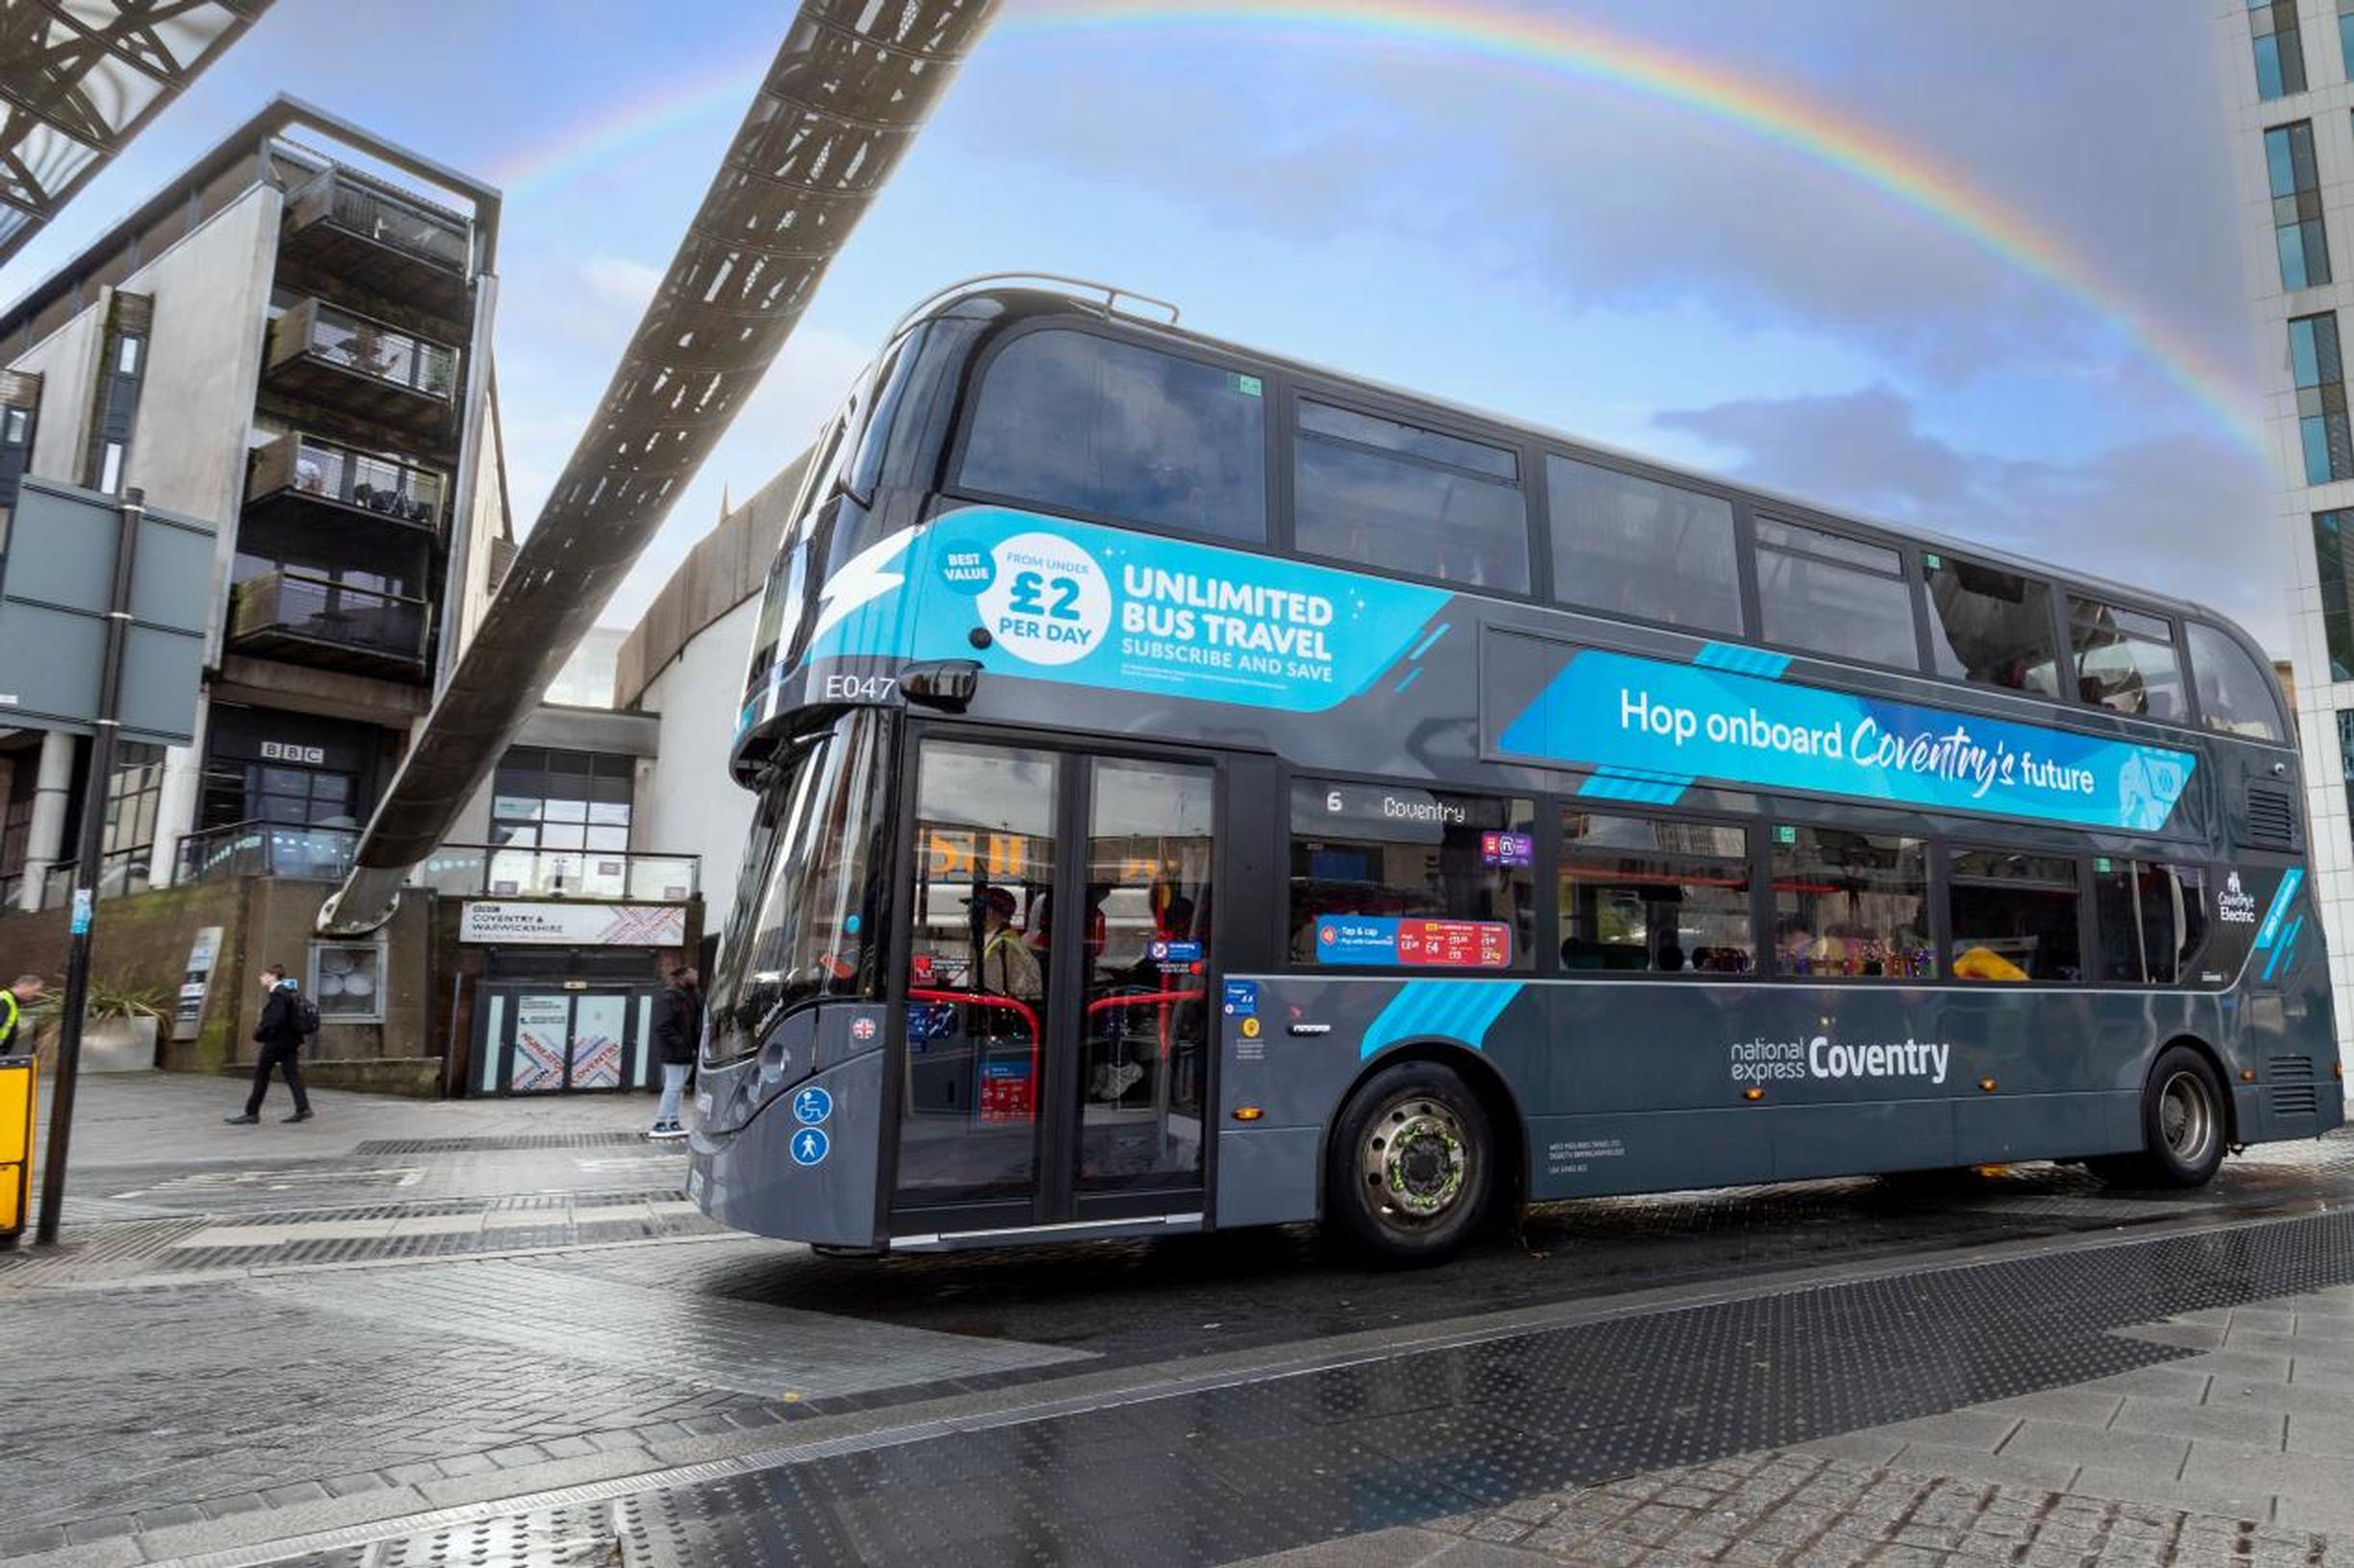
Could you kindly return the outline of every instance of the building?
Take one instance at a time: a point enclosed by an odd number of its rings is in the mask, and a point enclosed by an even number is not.
[[[488,602],[497,542],[508,532],[488,373],[499,200],[492,189],[294,101],[281,98],[0,316],[0,436],[6,442],[4,506],[24,473],[114,493],[136,487],[151,504],[215,523],[222,611],[210,633],[198,737],[190,747],[121,747],[112,787],[103,892],[169,884],[181,865],[225,853],[257,825],[350,827],[365,820],[446,668]],[[26,732],[0,741],[8,781],[0,888],[19,909],[37,909],[62,896],[79,806],[73,738]],[[334,845],[311,845],[326,875]]]
[[[2251,288],[2261,362],[2267,369],[2265,437],[2279,480],[2276,525],[2287,541],[2290,644],[2288,679],[2307,782],[2317,900],[2330,944],[2342,1056],[2354,1061],[2354,428],[2350,428],[2342,341],[2354,338],[2354,0],[2211,0],[2231,136],[2246,275]]]
[[[214,523],[221,610],[208,637],[197,736],[188,747],[120,747],[107,815],[93,970],[113,983],[179,1000],[156,1053],[162,1066],[233,1071],[251,1059],[256,967],[284,962],[318,1000],[325,1024],[309,1070],[322,1082],[431,1094],[640,1088],[653,1078],[650,1027],[663,968],[697,951],[702,928],[694,856],[640,852],[657,725],[650,716],[610,711],[612,635],[583,651],[381,930],[357,943],[316,939],[311,922],[514,553],[490,363],[500,198],[490,187],[293,100],[280,98],[0,316],[0,509],[28,474],[114,494],[136,487],[153,505]],[[0,968],[54,972],[61,961],[86,743],[29,730],[0,733]]]
[[[618,648],[613,692],[615,707],[655,717],[659,736],[646,790],[648,841],[699,856],[703,896],[716,927],[733,905],[736,880],[753,821],[754,796],[733,782],[728,767],[764,582],[797,498],[807,461],[805,453],[739,506],[725,507],[714,529],[693,547]]]

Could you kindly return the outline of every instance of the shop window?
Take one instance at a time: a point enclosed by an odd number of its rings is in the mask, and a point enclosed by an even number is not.
[[[1989,981],[2075,981],[2082,978],[2079,935],[2080,895],[2075,860],[2002,850],[1956,848],[1949,853],[1948,893],[1950,926],[1950,972],[1955,979]]]
[[[1290,866],[1290,951],[1293,962],[1320,966],[1387,966],[1529,969],[1534,934],[1533,806],[1531,802],[1410,788],[1302,779],[1292,786]]]
[[[1631,970],[1659,973],[1735,974],[1752,972],[1755,954],[1749,906],[1751,882],[1747,830],[1735,825],[1563,810],[1558,870],[1560,957],[1566,970]]]
[[[1938,971],[1928,919],[1928,881],[1925,847],[1920,840],[1826,827],[1781,825],[1775,827],[1772,853],[1775,905],[1775,969],[1782,975],[1849,978],[1933,978]]]
[[[382,944],[315,942],[310,946],[310,969],[307,988],[324,1023],[381,1022],[384,1017],[385,948]]]

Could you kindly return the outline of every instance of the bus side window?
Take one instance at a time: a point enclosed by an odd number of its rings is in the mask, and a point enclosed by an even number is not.
[[[1555,597],[1561,603],[1738,636],[1743,629],[1733,513],[1730,504],[1721,498],[1550,453],[1546,458]]]
[[[1762,638],[1771,643],[1906,669],[1920,668],[1912,594],[1902,575],[1902,554],[1885,546],[1760,516],[1754,522]]]
[[[1563,809],[1558,867],[1560,953],[1564,969],[1696,974],[1746,974],[1753,971],[1755,953],[1749,908],[1750,879],[1747,829],[1736,825]]]
[[[1398,786],[1299,779],[1292,784],[1289,911],[1291,962],[1318,967],[1418,967],[1527,970],[1534,966],[1534,803]]]
[[[1392,571],[1513,593],[1527,593],[1531,581],[1528,522],[1516,453],[1397,421],[1360,413],[1303,399],[1297,403],[1294,502],[1295,541],[1299,550],[1379,571]]]
[[[1930,941],[1927,856],[1924,841],[1821,826],[1777,825],[1771,858],[1774,886],[1776,972],[1793,977],[1932,978],[1938,973],[1937,954]]]
[[[2187,982],[2207,937],[2203,873],[2196,868],[2104,858],[2095,862],[2096,917],[2103,980],[2124,985],[2173,985]]]
[[[2061,696],[2057,656],[2054,649],[2049,585],[2040,580],[1927,551],[1922,558],[1929,608],[1932,656],[1936,673],[1952,678],[2053,697]]]
[[[2191,621],[2186,627],[2193,674],[2204,726],[2214,731],[2267,741],[2285,742],[2287,737],[2271,672],[2263,670],[2236,641],[2216,627]]]
[[[1950,973],[1957,979],[2012,982],[2027,980],[2074,981],[2082,978],[2079,945],[2077,862],[2068,857],[1957,847],[1949,852],[1948,899],[1951,937]]]

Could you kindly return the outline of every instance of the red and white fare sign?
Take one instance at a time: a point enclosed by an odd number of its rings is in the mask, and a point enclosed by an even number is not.
[[[1504,968],[1511,964],[1510,927],[1503,922],[1419,919],[1401,919],[1397,930],[1397,962],[1407,966]]]

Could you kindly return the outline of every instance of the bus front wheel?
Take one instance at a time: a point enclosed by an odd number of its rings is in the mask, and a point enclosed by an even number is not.
[[[1454,1071],[1434,1062],[1406,1062],[1387,1067],[1371,1078],[1348,1103],[1336,1124],[1328,1156],[1326,1217],[1353,1245],[1389,1262],[1421,1263],[1439,1262],[1456,1252],[1487,1212],[1495,1187],[1496,1157],[1493,1132],[1476,1095]]]
[[[2189,1046],[2177,1045],[2161,1052],[2146,1082],[2141,1106],[2145,1143],[2142,1155],[2120,1162],[2102,1162],[2096,1167],[2108,1174],[2148,1186],[2182,1188],[2202,1186],[2214,1176],[2223,1158],[2229,1131],[2221,1083],[2205,1056]]]

